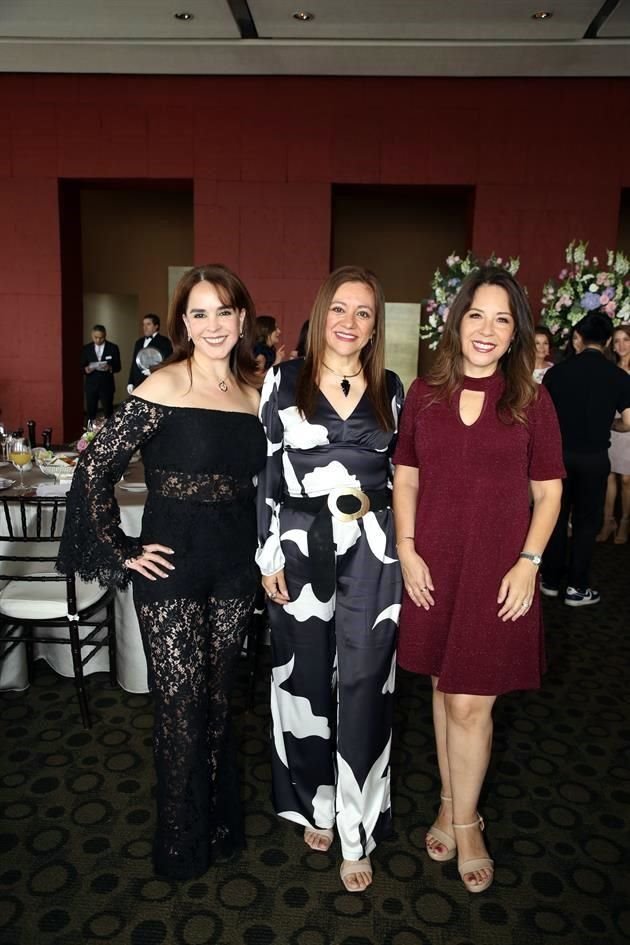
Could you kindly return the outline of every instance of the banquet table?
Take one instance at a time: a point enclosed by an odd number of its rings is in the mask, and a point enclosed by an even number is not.
[[[148,691],[146,662],[132,596],[132,591],[130,587],[116,592],[115,599],[117,653],[117,676],[120,686],[128,692],[143,693]],[[140,535],[142,514],[147,493],[144,487],[144,471],[141,461],[130,464],[121,482],[116,487],[116,498],[120,506],[121,526],[129,536]],[[0,690],[22,690],[28,687],[25,647],[19,645],[0,665]],[[72,659],[69,646],[38,644],[35,648],[34,659],[45,659],[54,670],[63,676],[73,677]],[[28,489],[24,494],[30,498],[38,495],[55,494],[62,495],[67,483],[56,486],[51,478],[46,476],[34,467],[24,474],[24,482]],[[99,649],[86,667],[86,675],[97,672],[108,672],[109,660],[107,648]],[[18,478],[12,467],[3,466],[0,470],[0,476],[16,480],[16,486]],[[2,491],[3,496],[21,495],[14,487]]]

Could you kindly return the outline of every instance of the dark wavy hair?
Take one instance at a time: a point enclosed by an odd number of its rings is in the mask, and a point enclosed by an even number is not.
[[[296,404],[300,412],[308,419],[313,416],[319,391],[318,382],[325,354],[326,340],[326,323],[331,304],[338,289],[345,283],[360,283],[372,289],[375,302],[375,321],[373,338],[361,351],[359,355],[367,385],[367,395],[373,407],[380,427],[385,430],[394,430],[394,420],[387,390],[384,361],[385,335],[385,300],[383,290],[376,275],[369,270],[356,266],[344,266],[332,272],[320,287],[315,298],[309,321],[307,352],[298,378],[296,394]]]
[[[277,324],[276,320],[273,316],[265,315],[259,315],[256,319],[256,340],[258,344],[269,345],[269,340],[271,335],[277,328]]]
[[[245,315],[242,325],[242,335],[230,354],[230,368],[238,383],[254,384],[256,366],[253,354],[256,331],[255,321],[256,317],[254,303],[247,289],[238,276],[225,266],[220,264],[207,264],[195,267],[186,272],[177,285],[170,303],[167,321],[168,333],[173,345],[173,353],[167,363],[187,362],[189,373],[192,379],[191,360],[194,348],[192,341],[188,341],[188,333],[183,318],[187,308],[189,296],[194,286],[202,282],[207,282],[213,285],[222,303],[233,308],[238,312],[245,310]]]
[[[514,339],[506,352],[500,359],[498,368],[505,377],[505,388],[497,405],[497,414],[505,423],[526,422],[526,408],[537,398],[538,386],[532,376],[535,363],[535,342],[533,318],[527,297],[522,287],[506,269],[494,266],[483,266],[472,271],[465,279],[451,307],[432,367],[426,379],[428,384],[436,388],[435,396],[431,402],[441,399],[451,400],[456,391],[461,388],[464,375],[460,337],[460,324],[471,306],[475,292],[483,285],[502,287],[508,295],[510,312],[515,322]]]

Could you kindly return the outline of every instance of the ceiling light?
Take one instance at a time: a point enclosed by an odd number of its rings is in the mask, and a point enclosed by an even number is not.
[[[538,11],[532,14],[532,18],[536,20],[543,20],[553,17],[553,11]]]
[[[310,21],[315,18],[313,13],[306,11],[297,11],[292,14],[294,19],[304,22]]]
[[[183,21],[188,21],[194,19],[194,14],[189,12],[183,11],[173,14],[176,19]]]

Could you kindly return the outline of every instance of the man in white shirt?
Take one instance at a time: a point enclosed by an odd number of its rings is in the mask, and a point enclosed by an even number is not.
[[[113,375],[121,370],[120,354],[118,346],[111,342],[107,341],[105,326],[98,324],[93,326],[92,333],[92,343],[84,346],[81,353],[80,365],[85,377],[85,392],[87,416],[89,421],[93,421],[97,413],[100,400],[104,416],[109,417],[113,411],[113,403],[115,387]]]

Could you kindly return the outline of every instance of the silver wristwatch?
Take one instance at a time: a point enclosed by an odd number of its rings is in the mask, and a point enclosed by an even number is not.
[[[525,552],[519,554],[519,558],[525,558],[531,561],[533,565],[537,567],[541,564],[542,558],[540,554]]]

